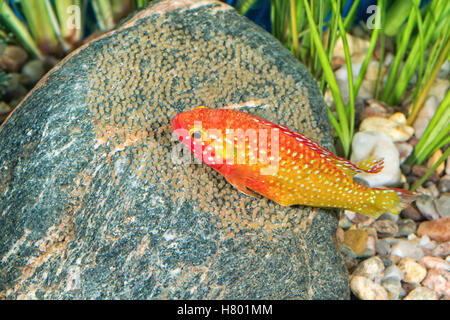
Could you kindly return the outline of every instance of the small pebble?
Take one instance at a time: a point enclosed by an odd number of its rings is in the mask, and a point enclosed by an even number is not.
[[[438,184],[438,189],[440,193],[446,193],[450,192],[450,175],[446,174],[448,175],[442,176]]]
[[[379,257],[375,256],[361,262],[354,271],[352,275],[358,275],[363,276],[369,279],[374,280],[378,278],[381,278],[381,275],[385,267],[382,261]]]
[[[339,220],[339,227],[343,229],[344,230],[346,230],[349,229],[352,225],[353,227],[353,223],[348,219],[346,215],[342,215],[344,216]]]
[[[390,220],[376,220],[372,225],[376,230],[378,235],[382,236],[383,237],[387,237],[396,235],[398,233],[399,229],[396,223]]]
[[[22,83],[23,81],[24,76],[22,74],[16,73],[10,73],[6,79],[5,77],[5,83],[6,89],[5,96],[8,96],[9,99],[21,98],[25,96],[28,92],[28,91],[24,86]],[[13,107],[15,106],[9,100],[9,105]]]
[[[367,66],[366,73],[363,81],[361,84],[360,90],[358,93],[358,99],[364,99],[373,98],[375,88],[378,66],[379,65],[378,61],[372,59]],[[347,68],[344,64],[334,72],[336,77],[337,83],[339,87],[344,103],[347,103],[349,99],[348,80],[349,76],[347,72]],[[354,79],[359,74],[365,54],[363,53],[356,53],[352,58],[352,72]]]
[[[428,235],[431,239],[439,241],[450,241],[450,217],[447,218],[441,218],[436,220],[430,221],[425,221],[420,224],[417,230],[417,234],[420,236]]]
[[[356,254],[360,254],[361,253],[365,250],[368,238],[368,236],[367,232],[361,230],[355,229],[350,229],[344,232],[344,244],[352,249]]]
[[[420,262],[428,269],[442,269],[446,271],[450,271],[450,263],[439,257],[427,256],[425,256],[420,259]]]
[[[21,47],[14,45],[7,45],[0,53],[0,66],[11,72],[18,72],[27,59],[28,55],[26,51]]]
[[[344,230],[340,227],[338,226],[336,233],[336,239],[338,243],[343,243],[344,239]]]
[[[415,222],[411,219],[401,219],[398,223],[398,231],[395,236],[398,237],[403,237],[407,236],[412,233],[415,233],[417,227]]]
[[[412,172],[412,168],[411,166],[406,164],[402,164],[401,166],[401,170],[404,174],[409,176]]]
[[[368,216],[355,212],[347,210],[345,210],[344,213],[345,215],[351,222],[360,226],[367,226],[373,223],[374,219]]]
[[[450,155],[448,158],[447,156],[446,162],[445,173],[446,175],[450,175]]]
[[[26,75],[27,76],[31,79],[32,83],[36,83],[37,82],[42,78],[46,71],[45,62],[39,59],[35,59],[28,62],[23,66],[22,70],[22,74]]]
[[[412,241],[404,240],[400,240],[398,243],[394,244],[391,248],[391,255],[393,256],[397,256],[401,258],[410,257],[416,260],[418,260],[425,255],[421,247],[416,243]]]
[[[413,146],[410,143],[406,142],[396,142],[395,145],[399,153],[400,161],[401,164],[403,164],[406,159],[410,156],[413,150]],[[402,171],[406,174],[410,173],[408,172],[406,172]]]
[[[421,177],[425,175],[428,170],[428,168],[424,166],[414,165],[411,169],[412,174],[418,177]]]
[[[416,205],[419,210],[423,216],[429,220],[435,220],[439,218],[439,215],[435,206],[434,200],[431,197],[427,195],[421,195],[416,201]]]
[[[389,300],[399,300],[400,297],[403,292],[401,291],[403,291],[400,280],[394,279],[396,278],[389,278],[387,279],[382,281],[381,284],[387,292],[388,294]]]
[[[402,281],[402,283],[401,281],[402,287],[407,294],[409,292],[420,286],[420,284],[415,283],[411,283]]]
[[[389,296],[385,288],[380,285],[369,279],[362,276],[352,276],[350,282],[350,288],[353,293],[361,300],[388,300]]]
[[[436,200],[435,201],[435,206],[438,213],[440,217],[444,217],[442,218],[449,217],[450,219],[450,193],[444,193]]]
[[[340,243],[342,244],[339,244],[339,249],[348,270],[352,270],[356,267],[357,263],[357,257],[354,251],[349,247],[344,244]]]
[[[380,256],[381,260],[382,260],[385,267],[389,267],[393,265],[393,261],[387,258]]]
[[[420,240],[420,238],[418,238],[416,234],[409,234],[407,238],[409,240],[415,240],[419,239]],[[417,243],[417,241],[414,242]]]
[[[438,198],[440,194],[438,189],[436,185],[433,181],[428,181],[424,183],[424,189],[426,190],[423,190],[425,193],[429,195],[434,199]]]
[[[366,107],[365,106],[361,112],[360,117],[361,121],[367,118],[376,116],[377,117],[387,118],[388,116],[388,112],[387,108],[389,108],[381,102],[376,100],[371,99],[367,101],[369,103]]]
[[[428,167],[426,168],[431,168],[440,158],[442,155],[442,151],[439,149],[435,151],[428,160],[426,166]],[[445,163],[443,162],[436,168],[435,172],[439,175],[441,175],[444,171],[445,167]]]
[[[390,244],[389,242],[383,239],[380,239],[376,240],[376,253],[382,256],[385,256],[389,254],[391,245]]]
[[[356,59],[359,63],[363,61],[366,53],[369,47],[369,41],[365,39],[361,36],[357,36],[350,34],[347,40],[348,48],[353,61]],[[345,59],[344,43],[340,37],[336,42],[335,46],[333,50],[333,57],[340,57]],[[362,57],[358,56],[362,55]]]
[[[439,103],[443,100],[447,92],[450,87],[450,81],[448,80],[448,76],[445,76],[442,78],[439,76],[434,81],[430,89],[429,93],[430,97],[431,95],[436,97],[437,98]],[[438,75],[445,74],[443,75],[448,75],[448,72],[450,65],[448,61],[446,61],[441,68]]]
[[[415,130],[415,136],[420,139],[429,123],[431,119],[435,113],[439,104],[438,99],[434,96],[430,95],[426,100],[416,118],[413,124],[413,126]]]
[[[0,104],[0,115],[7,114],[13,109],[8,105],[8,104],[3,101],[1,101]]]
[[[404,257],[406,258],[402,258],[398,264],[398,266],[404,273],[403,281],[410,283],[418,284],[424,279],[427,274],[427,271],[425,267],[418,263],[413,259],[409,257]]]
[[[439,294],[443,295],[450,298],[450,272],[442,269],[433,269],[428,272],[426,277],[423,281],[423,285],[434,291]]]
[[[438,256],[443,257],[450,256],[450,241],[449,241],[438,244],[434,249],[433,249],[431,254],[434,256]]]
[[[423,220],[423,217],[419,210],[418,210],[413,206],[411,205],[407,207],[401,212],[401,215],[402,217],[411,219],[415,221],[418,221]]]
[[[377,237],[369,234],[367,241],[365,250],[362,253],[358,254],[358,258],[367,258],[375,256],[376,252],[376,245]]]
[[[427,235],[424,235],[424,236],[420,238],[419,243],[418,243],[421,248],[428,250],[433,250],[436,246],[436,242],[431,240],[430,239]]]
[[[394,222],[398,222],[400,218],[401,217],[397,214],[392,214],[388,212],[384,213],[376,219],[379,220],[389,220]]]
[[[403,113],[397,112],[387,119],[382,117],[370,117],[363,120],[360,126],[359,130],[360,132],[367,131],[371,131],[384,132],[390,137],[393,142],[402,142],[406,141],[410,139],[414,133],[414,128],[407,125],[406,123],[406,119]]]
[[[399,267],[395,265],[391,265],[384,270],[384,275],[383,279],[385,280],[389,278],[392,278],[398,281],[399,281],[403,280],[404,274],[404,273]]]
[[[423,166],[414,165],[411,170],[413,175],[420,177],[424,176],[428,169],[427,167]],[[439,174],[438,176],[436,172],[434,172],[429,176],[428,180],[435,182],[438,182],[439,180]]]
[[[422,286],[414,289],[410,292],[408,294],[403,300],[438,300],[438,295],[433,291],[426,287]]]

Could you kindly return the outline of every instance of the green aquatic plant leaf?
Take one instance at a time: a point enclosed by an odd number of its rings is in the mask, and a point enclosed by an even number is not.
[[[106,31],[112,29],[114,26],[114,16],[112,7],[111,3],[107,0],[92,0],[92,6],[94,10],[99,28],[101,29],[99,30]]]
[[[424,175],[411,186],[410,191],[414,191],[420,186],[430,177],[433,172],[435,172],[439,165],[450,156],[450,147],[448,147],[444,153],[441,156],[427,171]]]
[[[332,68],[315,23],[311,9],[307,1],[303,0],[304,5],[309,26],[311,32],[311,36],[314,42],[315,48],[316,46],[318,56],[323,69],[323,74],[330,88],[335,104],[336,110],[338,117],[335,119],[331,118],[332,112],[328,110],[333,125],[342,144],[345,157],[350,154],[351,141],[352,139],[348,117],[348,114],[336,79]],[[338,12],[337,6],[335,6],[335,12]],[[343,24],[341,19],[340,25]]]
[[[444,32],[448,31],[449,27],[449,22],[448,17],[450,14],[450,1],[446,0],[433,0],[424,8],[420,10],[425,16],[422,25],[423,34],[421,38],[419,30],[418,36],[409,39],[409,43],[413,43],[409,50],[403,65],[399,71],[398,77],[389,100],[388,103],[396,104],[403,100],[408,87],[421,62],[421,54],[422,50],[428,51],[427,50],[434,47],[434,43],[439,42]],[[435,61],[430,56],[426,64],[425,73],[422,79],[423,82],[427,77],[427,73],[433,68]],[[417,97],[420,93],[420,89],[415,94]]]
[[[9,29],[15,36],[24,47],[28,51],[33,54],[36,58],[43,59],[43,54],[37,45],[29,31],[27,27],[14,13],[9,6],[5,0],[0,0],[0,17],[2,21]]]
[[[387,81],[382,96],[382,100],[392,104],[392,97],[391,93],[396,83],[398,72],[406,52],[415,24],[417,18],[415,11],[412,11],[408,19],[405,29],[399,36],[400,41],[399,41],[395,56],[394,61],[390,69]]]
[[[420,164],[427,160],[435,151],[450,142],[450,91],[448,91],[445,97],[438,107],[435,113],[426,128],[422,136],[415,147],[412,155],[407,159],[406,164],[411,165],[416,164]]]
[[[235,6],[239,13],[240,13],[243,15],[244,15],[255,5],[258,0],[238,0]]]
[[[441,41],[440,47],[437,51],[439,52],[438,56],[428,77],[426,80],[425,86],[418,92],[419,94],[411,108],[409,117],[408,118],[408,123],[412,124],[420,110],[434,82],[437,77],[440,70],[443,64],[448,58],[450,51],[450,34],[447,28],[445,37]]]
[[[397,35],[405,21],[411,18],[410,14],[411,14],[413,3],[411,0],[395,0],[397,1],[392,1],[390,6],[387,11],[386,23],[383,30],[386,35],[391,37]]]

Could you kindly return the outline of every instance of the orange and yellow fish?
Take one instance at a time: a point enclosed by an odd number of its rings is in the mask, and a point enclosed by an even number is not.
[[[210,109],[203,106],[193,110],[177,114],[172,121],[172,128],[179,139],[197,158],[219,172],[239,191],[252,196],[262,195],[284,206],[299,205],[340,208],[358,212],[375,218],[386,212],[397,214],[412,201],[415,200],[415,195],[405,190],[397,189],[370,188],[357,183],[353,178],[358,173],[377,173],[383,169],[383,160],[368,160],[357,166],[344,158],[340,158],[300,133],[293,132],[285,127],[244,112],[228,109]]]

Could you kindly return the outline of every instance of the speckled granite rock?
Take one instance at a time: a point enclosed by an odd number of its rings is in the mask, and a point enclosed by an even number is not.
[[[79,49],[50,72],[37,86],[4,124],[0,132],[0,239],[0,298],[79,299],[234,299],[336,299],[349,298],[347,271],[333,241],[337,225],[336,211],[301,207],[283,208],[270,201],[251,198],[241,194],[211,169],[199,164],[184,165],[171,163],[171,152],[176,143],[171,137],[170,120],[176,113],[199,105],[239,108],[303,132],[330,149],[333,145],[324,102],[315,83],[305,68],[271,36],[226,5],[212,1],[159,1],[133,16],[115,30]]]

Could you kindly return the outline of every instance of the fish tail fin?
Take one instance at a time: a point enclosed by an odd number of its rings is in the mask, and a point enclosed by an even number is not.
[[[392,214],[398,214],[412,202],[417,200],[417,195],[409,191],[402,189],[393,189],[373,188],[372,191],[373,197],[373,201],[371,206],[372,210],[370,210],[369,215],[377,217],[384,213],[388,212]]]

